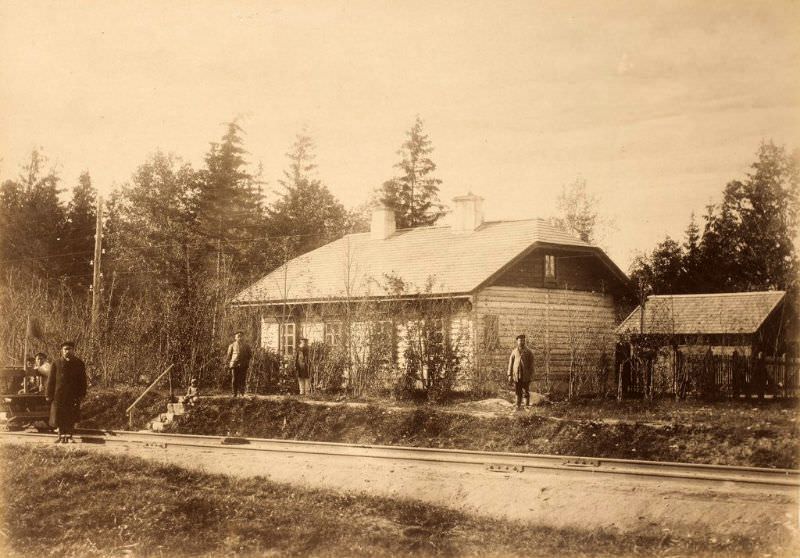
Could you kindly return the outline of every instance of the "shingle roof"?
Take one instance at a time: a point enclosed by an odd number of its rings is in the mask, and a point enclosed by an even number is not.
[[[685,334],[751,334],[757,331],[765,320],[781,301],[785,295],[784,291],[752,292],[707,294],[648,296],[645,306],[644,333]],[[640,333],[640,307],[637,307],[617,328],[617,334],[632,333]]]
[[[397,230],[388,239],[372,239],[369,233],[351,234],[290,261],[239,293],[231,303],[236,304],[321,300],[349,297],[386,296],[386,275],[401,277],[407,286],[406,293],[447,294],[469,293],[514,258],[536,243],[543,243],[594,248],[589,244],[549,224],[543,218],[530,220],[487,222],[470,232],[453,231],[448,225]],[[430,289],[425,288],[430,277],[434,282]]]

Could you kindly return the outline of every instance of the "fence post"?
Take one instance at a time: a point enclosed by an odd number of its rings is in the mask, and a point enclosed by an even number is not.
[[[787,370],[786,357],[786,353],[783,353],[780,358],[781,393],[781,397],[787,397],[787,383],[788,377]]]

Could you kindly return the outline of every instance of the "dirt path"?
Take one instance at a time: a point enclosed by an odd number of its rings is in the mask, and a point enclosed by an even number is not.
[[[415,499],[481,515],[524,521],[539,525],[588,529],[601,528],[628,532],[650,525],[660,526],[665,533],[682,534],[712,533],[720,535],[763,535],[785,530],[796,531],[798,524],[798,489],[793,487],[767,488],[737,484],[592,474],[585,471],[552,471],[533,469],[519,473],[493,472],[483,468],[453,463],[415,462],[282,452],[248,452],[227,448],[168,446],[155,441],[149,444],[82,444],[63,448],[68,452],[74,447],[125,454],[202,470],[207,472],[246,477],[259,476],[298,486],[360,492],[390,497]]]

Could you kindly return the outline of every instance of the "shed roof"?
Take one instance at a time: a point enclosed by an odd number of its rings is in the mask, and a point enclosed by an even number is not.
[[[656,295],[648,297],[645,304],[644,332],[654,334],[751,334],[756,332],[785,296],[785,291],[751,292],[677,295]],[[640,333],[640,305],[617,327],[617,334]]]
[[[384,297],[391,294],[387,288],[387,276],[402,278],[407,294],[449,295],[470,293],[515,259],[538,245],[570,246],[595,251],[621,280],[626,280],[625,276],[601,250],[540,219],[486,222],[473,231],[457,231],[448,226],[436,226],[397,230],[387,239],[372,239],[369,233],[351,234],[289,261],[239,293],[232,301],[233,305],[285,302],[306,302],[359,297]]]

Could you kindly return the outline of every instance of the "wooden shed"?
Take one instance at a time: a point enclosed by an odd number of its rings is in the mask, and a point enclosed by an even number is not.
[[[765,389],[777,395],[795,394],[798,386],[797,369],[797,313],[788,302],[785,291],[747,292],[649,296],[642,305],[633,310],[617,329],[620,342],[616,352],[616,363],[621,392],[648,391],[658,381],[658,367],[666,371],[665,377],[679,395],[685,395],[687,389],[702,392],[737,396],[745,392],[764,393]],[[759,369],[765,377],[759,377]]]

